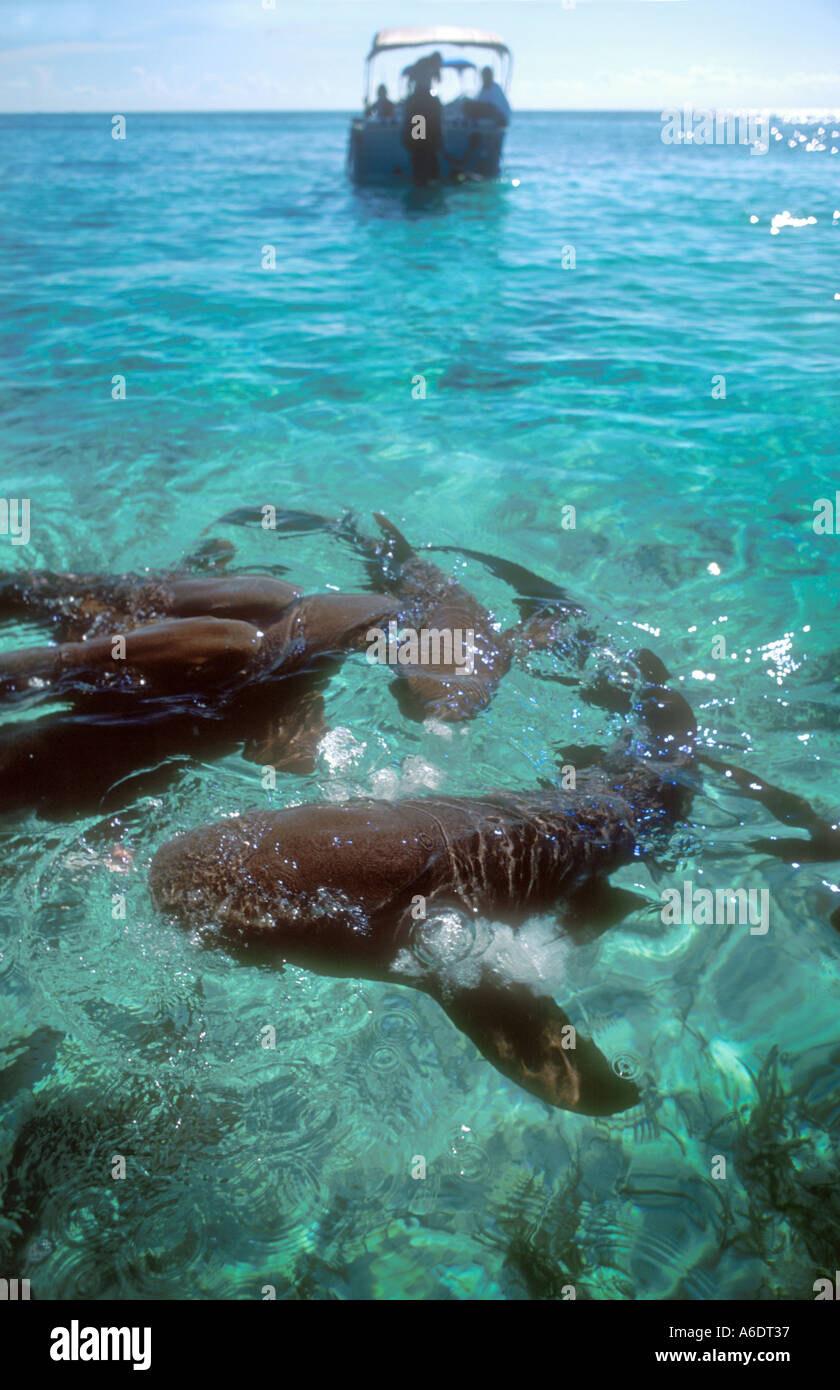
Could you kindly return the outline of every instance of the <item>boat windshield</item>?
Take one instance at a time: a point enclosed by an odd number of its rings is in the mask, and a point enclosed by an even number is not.
[[[436,53],[441,55],[440,79],[433,82],[432,89],[444,105],[449,105],[465,97],[477,98],[481,84],[480,70],[487,65],[493,70],[494,79],[506,89],[508,76],[497,52],[472,49],[470,59],[455,47],[442,44],[427,47],[392,49],[375,54],[368,62],[366,101],[374,100],[379,85],[384,83],[392,102],[402,101],[410,91],[413,68]]]

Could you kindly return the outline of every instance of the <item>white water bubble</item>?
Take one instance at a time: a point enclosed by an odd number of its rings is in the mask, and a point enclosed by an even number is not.
[[[339,727],[327,732],[319,742],[318,751],[331,771],[341,770],[358,762],[365,750],[366,744],[357,739],[350,729]]]
[[[412,943],[415,954],[423,964],[445,970],[459,963],[472,954],[477,941],[475,920],[466,913],[454,908],[435,913],[416,923],[412,932]]]

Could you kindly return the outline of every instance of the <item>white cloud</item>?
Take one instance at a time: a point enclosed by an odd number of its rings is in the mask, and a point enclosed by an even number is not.
[[[136,51],[141,45],[118,43],[72,41],[38,45],[24,45],[12,48],[0,49],[0,61],[13,61],[25,59],[31,61],[50,60],[94,54],[125,51]]]

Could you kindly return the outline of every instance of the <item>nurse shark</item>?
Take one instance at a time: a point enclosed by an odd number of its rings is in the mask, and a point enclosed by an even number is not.
[[[0,809],[33,804],[44,810],[99,805],[102,797],[152,776],[165,782],[167,765],[186,755],[220,756],[241,747],[247,760],[302,774],[314,770],[318,744],[327,730],[323,692],[342,657],[353,651],[369,651],[376,633],[417,631],[450,638],[469,631],[471,644],[469,671],[437,653],[418,660],[402,645],[394,685],[406,716],[453,721],[473,718],[487,707],[514,658],[551,642],[578,611],[556,593],[534,622],[503,632],[490,611],[456,580],[416,552],[386,518],[377,516],[383,535],[378,541],[308,514],[283,513],[284,529],[333,529],[352,537],[374,586],[374,592],[309,594],[271,574],[224,574],[234,550],[226,541],[209,541],[192,560],[192,567],[214,572],[107,575],[32,572],[0,576],[0,618],[33,620],[51,629],[58,642],[0,653],[0,702],[14,709],[53,705],[44,717],[6,725],[0,733]]]
[[[840,858],[840,833],[802,800],[738,768],[705,757],[688,703],[663,682],[667,674],[652,652],[626,653],[621,675],[634,674],[630,697],[624,679],[615,692],[621,704],[629,697],[631,722],[622,739],[577,774],[574,791],[550,787],[516,793],[492,790],[479,797],[429,797],[392,802],[363,799],[239,815],[175,838],[158,851],[149,870],[152,897],[159,910],[238,945],[259,947],[319,973],[409,984],[433,997],[497,1071],[552,1106],[588,1115],[615,1114],[636,1104],[640,1095],[634,1081],[616,1074],[594,1042],[581,1036],[544,986],[535,988],[503,969],[492,943],[520,930],[533,915],[555,910],[603,929],[624,915],[633,896],[610,888],[609,874],[655,849],[656,840],[686,817],[702,760],[730,775],[741,793],[762,802],[782,823],[807,828],[809,839],[756,841],[753,847],[784,858]]]

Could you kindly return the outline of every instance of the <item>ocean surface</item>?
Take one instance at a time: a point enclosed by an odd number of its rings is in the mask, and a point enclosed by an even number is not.
[[[29,544],[0,535],[0,570],[140,571],[178,566],[208,532],[236,544],[235,568],[282,572],[307,589],[363,587],[363,566],[337,538],[214,524],[233,507],[258,506],[392,518],[414,543],[491,551],[565,585],[620,636],[639,632],[667,665],[718,753],[837,814],[840,761],[837,535],[814,533],[814,503],[839,489],[840,196],[837,128],[778,123],[766,156],[737,147],[665,146],[658,114],[517,115],[499,183],[417,193],[353,189],[344,175],[347,120],[341,115],[127,116],[125,141],[112,140],[110,116],[0,118],[4,171],[0,304],[3,497],[31,499]],[[433,1002],[410,989],[253,965],[197,941],[153,911],[146,880],[153,851],[171,835],[246,808],[361,795],[468,794],[556,778],[562,746],[610,742],[621,726],[539,670],[514,669],[477,721],[444,730],[403,720],[382,676],[357,657],[346,662],[326,696],[330,733],[312,777],[279,774],[273,792],[238,752],[216,762],[183,756],[164,787],[130,783],[98,812],[4,816],[0,913],[1,1274],[30,1278],[35,1298],[530,1299],[684,1299],[808,1299],[840,1249],[836,1161],[840,1130],[838,866],[776,861],[749,844],[785,830],[710,771],[664,861],[615,875],[649,904],[587,946],[557,945],[553,923],[530,923],[522,950],[572,1019],[644,1093],[637,1109],[600,1121],[550,1109],[498,1075]],[[684,884],[769,890],[770,930],[661,922],[662,889]],[[507,625],[516,619],[512,590],[476,561],[437,553]],[[49,639],[44,629],[5,622],[2,647]]]

